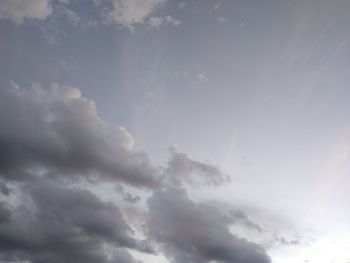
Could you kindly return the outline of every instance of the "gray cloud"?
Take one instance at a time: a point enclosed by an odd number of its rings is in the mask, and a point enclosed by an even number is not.
[[[211,185],[218,185],[230,182],[230,177],[219,170],[216,166],[209,164],[197,161],[193,159],[185,153],[181,152],[175,147],[170,147],[169,150],[170,154],[170,158],[168,162],[167,167],[165,171],[168,176],[169,180],[173,183],[180,185],[185,182],[191,184],[201,184],[203,183]]]
[[[116,185],[115,187],[115,191],[120,194],[124,201],[135,204],[135,203],[139,203],[137,202],[141,201],[141,197],[137,195],[134,195],[130,193],[125,191],[123,186],[121,185]]]
[[[11,213],[11,212],[7,206],[8,205],[4,202],[0,202],[0,225],[4,223],[6,223],[10,221]]]
[[[7,185],[5,182],[0,181],[0,191],[3,195],[8,196],[10,195],[11,190]]]
[[[0,3],[0,19],[8,19],[18,24],[22,23],[24,19],[35,19],[42,20],[47,18],[52,12],[52,7],[49,0],[29,0],[31,1],[25,0],[2,0]]]
[[[259,232],[263,232],[264,231],[263,227],[249,219],[247,215],[244,211],[240,210],[238,210],[232,211],[234,210],[230,211],[228,216],[230,224],[240,223],[248,227],[249,228],[254,229]]]
[[[123,214],[115,204],[103,202],[89,191],[70,186],[72,179],[81,179],[94,182],[106,181],[130,185],[137,188],[136,193],[141,189],[159,189],[174,184],[178,186],[186,184],[197,185],[203,184],[218,185],[229,182],[229,177],[223,173],[215,166],[197,161],[173,147],[170,148],[170,159],[164,168],[152,165],[146,153],[133,150],[134,140],[125,128],[111,126],[99,118],[94,102],[83,97],[79,89],[55,84],[49,90],[36,85],[25,90],[12,82],[11,87],[0,89],[0,175],[4,181],[3,193],[8,195],[6,181],[10,181],[16,190],[15,195],[21,202],[15,206],[8,201],[0,204],[0,261],[19,260],[27,260],[33,263],[50,262],[58,263],[65,262],[134,262],[133,258],[126,252],[125,248],[147,253],[154,253],[150,241],[135,239],[133,228],[125,221]],[[263,263],[269,262],[269,258],[260,246],[238,238],[230,233],[228,222],[210,205],[196,204],[187,198],[186,194],[177,190],[158,190],[149,201],[149,219],[146,226],[148,238],[161,244],[163,251],[172,261],[180,263],[216,260],[227,262]],[[135,204],[140,200],[139,196],[124,191],[121,185],[119,189],[124,200]]]
[[[162,248],[171,261],[177,263],[209,262],[216,260],[221,262],[250,263],[264,263],[271,262],[264,249],[258,245],[239,238],[230,233],[228,224],[218,210],[211,206],[203,204],[197,204],[188,199],[185,190],[177,189],[166,189],[168,190],[158,191],[150,198],[149,203],[150,214],[149,227],[150,235],[162,244]]]
[[[113,204],[104,202],[87,190],[72,188],[59,183],[45,181],[40,183],[24,184],[22,191],[25,195],[20,206],[12,207],[9,217],[9,210],[0,205],[0,216],[1,220],[0,227],[0,260],[28,260],[33,263],[46,262],[112,262],[133,262],[132,258],[121,248],[130,248],[152,254],[152,248],[143,241],[135,239],[131,227],[127,224],[118,208]]]
[[[124,193],[123,195],[123,199],[128,202],[132,203],[136,203],[140,201],[141,201],[141,200],[140,196],[136,195],[135,196],[129,193]]]
[[[83,97],[79,89],[55,84],[48,90],[36,85],[27,89],[22,89],[12,83],[12,87],[0,89],[0,176],[8,180],[31,180],[51,176],[56,176],[74,178],[82,178],[92,181],[106,180],[125,183],[138,187],[157,188],[164,183],[164,179],[170,184],[174,183],[180,185],[184,183],[194,184],[199,183],[218,185],[229,181],[229,177],[212,165],[196,161],[186,154],[179,151],[173,147],[170,148],[170,158],[165,168],[161,169],[153,165],[145,152],[133,150],[134,139],[125,128],[112,126],[100,119],[94,102]]]
[[[103,179],[124,182],[136,186],[152,188],[160,184],[157,178],[157,169],[151,165],[148,156],[144,153],[133,149],[134,140],[125,128],[112,126],[101,120],[98,116],[95,103],[81,96],[80,90],[66,86],[53,85],[50,91],[37,86],[27,89],[21,89],[13,85],[13,88],[0,89],[0,175],[11,180],[26,179],[46,175],[56,175],[82,177],[90,179]]]

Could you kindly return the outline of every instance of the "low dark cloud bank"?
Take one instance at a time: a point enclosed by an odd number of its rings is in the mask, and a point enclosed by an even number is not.
[[[117,263],[140,262],[129,254],[130,250],[151,254],[163,253],[170,262],[181,263],[208,262],[213,261],[239,263],[266,263],[271,262],[265,250],[260,246],[239,238],[230,232],[229,227],[230,222],[213,207],[207,204],[197,204],[189,198],[184,187],[191,187],[203,184],[216,186],[228,182],[230,178],[213,165],[198,162],[174,148],[170,149],[170,159],[164,168],[153,165],[146,153],[133,148],[134,140],[125,128],[115,127],[105,122],[99,118],[94,102],[83,97],[78,89],[66,86],[52,85],[51,89],[44,89],[37,85],[25,90],[12,83],[12,87],[0,87],[0,189],[1,193],[0,212],[0,262],[28,261],[34,263],[61,263],[96,262]],[[104,201],[86,187],[91,183],[96,184],[106,182],[134,187],[136,191],[152,191],[145,208],[147,215],[143,218],[145,225],[142,239],[128,221],[120,204]],[[123,191],[122,196],[126,203],[142,206],[141,197]],[[233,215],[238,220],[248,220],[240,215]]]

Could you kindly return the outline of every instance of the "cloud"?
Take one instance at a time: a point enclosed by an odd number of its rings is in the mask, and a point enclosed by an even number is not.
[[[198,75],[196,76],[199,81],[204,82],[208,82],[209,80],[207,76],[203,73],[198,73],[200,74],[196,74]]]
[[[172,184],[180,185],[184,183],[187,183],[195,185],[202,184],[215,185],[219,185],[230,182],[230,177],[222,172],[216,167],[210,164],[200,162],[193,159],[185,153],[180,152],[176,147],[169,147],[170,156],[165,172],[169,179]]]
[[[135,204],[135,203],[139,203],[137,202],[141,201],[141,197],[137,195],[134,195],[130,193],[125,191],[123,186],[121,185],[116,185],[115,187],[115,191],[121,195],[124,201]]]
[[[123,195],[123,199],[128,202],[132,203],[136,203],[140,201],[141,201],[141,200],[140,196],[135,195],[134,197],[132,194],[128,193],[124,193]]]
[[[165,17],[165,21],[170,24],[174,26],[177,26],[181,24],[181,21],[178,19],[173,18],[173,17],[168,15],[168,16]]]
[[[240,210],[233,210],[229,212],[228,217],[229,221],[231,224],[240,223],[246,226],[251,229],[253,229],[259,232],[263,232],[264,230],[260,225],[250,220],[244,211]]]
[[[60,43],[67,35],[67,27],[73,26],[77,29],[86,27],[87,21],[83,13],[79,12],[79,9],[75,11],[70,8],[69,3],[59,2],[55,2],[54,9],[52,13],[45,22],[46,23],[42,23],[36,24],[40,30],[42,35],[50,44],[55,45]],[[82,17],[79,16],[82,15]]]
[[[158,187],[159,183],[157,175],[159,171],[151,163],[146,153],[133,150],[134,139],[124,127],[116,127],[101,120],[98,115],[94,102],[83,97],[79,89],[63,85],[54,84],[49,91],[37,85],[27,89],[22,89],[17,86],[10,88],[1,88],[0,95],[0,176],[9,180],[26,180],[51,176],[55,176],[75,178],[83,178],[89,180],[108,180],[114,182],[123,182],[134,186],[150,188]]]
[[[229,182],[230,178],[213,165],[197,161],[174,147],[170,147],[170,157],[165,166],[153,166],[146,153],[134,150],[134,139],[125,128],[114,126],[103,121],[98,115],[95,103],[82,95],[80,90],[70,86],[54,84],[48,90],[35,83],[31,88],[22,88],[12,81],[10,87],[1,87],[0,95],[0,179],[4,202],[0,202],[0,261],[28,261],[32,263],[71,263],[75,262],[128,263],[135,262],[127,250],[153,254],[153,245],[159,245],[161,251],[174,263],[209,262],[213,260],[224,262],[266,263],[270,262],[263,248],[258,245],[239,238],[229,232],[229,221],[213,206],[206,204],[197,204],[191,201],[183,190],[172,188],[172,186],[198,186],[204,184],[217,186]],[[97,183],[107,181],[119,185],[128,185],[134,188],[130,193],[123,190],[123,186],[119,186],[117,190],[125,201],[134,205],[119,206],[114,203],[102,201],[100,197],[89,190],[91,186],[88,182]],[[233,224],[237,219],[255,227],[244,214],[231,214]],[[123,216],[135,208],[145,212],[127,221]],[[143,207],[145,203],[140,200],[147,197],[143,189],[154,190],[153,195],[148,201],[148,210]],[[6,184],[12,185],[10,190]]]
[[[159,29],[162,25],[168,25],[179,26],[181,23],[181,21],[177,19],[173,18],[174,17],[167,15],[169,16],[161,17],[156,17],[154,16],[149,18],[149,19],[147,22],[150,27],[155,29]]]
[[[4,202],[0,202],[0,225],[6,223],[10,221],[11,216],[11,212],[7,206],[8,205]]]
[[[217,19],[219,23],[225,24],[226,22],[227,24],[227,19],[224,17],[220,17],[222,16],[218,17],[218,19]]]
[[[230,181],[229,177],[223,173],[215,166],[197,161],[173,147],[170,148],[170,159],[164,168],[154,166],[145,152],[134,150],[134,140],[130,133],[124,128],[111,125],[100,119],[94,102],[83,97],[79,89],[64,85],[53,84],[49,90],[37,85],[24,89],[13,83],[11,87],[0,89],[0,177],[6,180],[15,181],[37,180],[41,178],[52,177],[82,179],[94,182],[107,181],[118,183],[125,183],[137,187],[152,189],[158,188],[167,183],[175,183],[180,186],[184,183],[219,185]]]
[[[207,203],[217,209],[218,209],[224,217],[226,223],[232,226],[231,231],[238,236],[260,244],[266,249],[279,249],[284,246],[290,246],[307,245],[309,238],[303,234],[301,234],[301,229],[295,225],[283,216],[274,213],[264,208],[255,207],[250,204],[245,204],[241,201],[236,203],[234,199],[229,203],[224,203],[216,200],[212,200]]]
[[[47,18],[52,12],[51,0],[0,0],[0,19],[9,19],[17,24],[21,24],[24,19],[34,19],[43,20]]]
[[[0,181],[0,191],[3,195],[8,196],[9,196],[11,191],[10,189],[5,182]]]
[[[141,1],[137,0],[113,0],[111,10],[109,10],[106,16],[107,23],[117,24],[121,25],[127,28],[132,29],[136,25],[145,23],[146,18],[153,14],[160,6],[166,2],[166,0],[145,0]]]
[[[230,262],[241,263],[269,263],[270,259],[263,248],[258,245],[239,238],[230,233],[228,225],[224,218],[215,207],[204,204],[197,204],[190,200],[184,189],[176,189],[172,188],[156,192],[149,200],[150,219],[148,224],[150,236],[159,242],[163,251],[170,260],[170,262],[178,263],[207,262],[217,261],[226,263]]]
[[[159,29],[161,25],[162,25],[164,21],[163,22],[163,18],[159,17],[151,17],[148,21],[148,25],[152,28]]]
[[[67,8],[64,8],[62,12],[65,17],[75,26],[77,26],[80,20],[80,18],[77,14],[77,13],[72,10],[71,10]]]
[[[124,248],[129,248],[148,253],[152,253],[151,247],[141,240],[137,240],[132,236],[133,232],[131,228],[126,222],[117,206],[103,201],[87,190],[72,188],[66,185],[51,181],[42,181],[44,182],[25,184],[20,190],[25,193],[19,205],[10,209],[6,208],[0,202],[0,261],[29,261],[33,263],[50,262],[60,263],[87,262],[99,262],[103,263],[122,262],[135,262]]]

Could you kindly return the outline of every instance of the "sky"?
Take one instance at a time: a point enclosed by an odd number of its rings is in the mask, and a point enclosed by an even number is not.
[[[67,263],[350,263],[350,257],[350,164],[350,62],[350,1],[343,0],[4,0],[0,1],[0,262]]]

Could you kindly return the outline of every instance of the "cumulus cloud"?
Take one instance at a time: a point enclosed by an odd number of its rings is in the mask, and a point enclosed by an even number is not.
[[[0,261],[28,261],[33,263],[50,262],[60,263],[87,262],[135,262],[124,248],[129,248],[148,253],[152,253],[151,247],[141,240],[137,240],[132,236],[133,232],[131,228],[124,219],[118,207],[113,204],[104,202],[87,190],[76,188],[50,181],[26,184],[21,190],[25,194],[19,205],[6,208],[0,202]]]
[[[9,180],[25,180],[35,177],[50,176],[83,177],[90,180],[101,180],[120,181],[131,185],[150,188],[158,187],[159,183],[157,176],[158,172],[156,168],[152,166],[146,153],[133,150],[134,139],[125,128],[110,125],[99,118],[94,102],[81,96],[80,89],[54,84],[49,91],[38,86],[34,86],[28,89],[21,89],[16,86],[0,89],[0,176]]]
[[[56,263],[90,262],[113,263],[131,263],[136,261],[127,251],[132,250],[145,253],[155,253],[153,247],[160,247],[161,251],[174,263],[208,262],[215,260],[223,262],[248,263],[269,263],[269,258],[262,247],[239,238],[229,232],[229,224],[237,221],[243,221],[251,227],[257,227],[242,213],[231,214],[231,223],[218,210],[209,204],[197,204],[190,200],[185,191],[175,187],[206,184],[216,186],[229,182],[230,178],[213,165],[197,161],[187,154],[174,147],[170,147],[170,157],[165,166],[154,166],[145,152],[134,150],[134,137],[124,128],[114,126],[103,121],[98,115],[95,103],[82,95],[80,90],[70,86],[54,84],[48,90],[36,84],[29,88],[21,88],[12,81],[10,87],[1,87],[0,92],[0,188],[4,202],[0,202],[0,261],[27,261],[33,263],[51,262]],[[128,215],[127,209],[114,203],[104,201],[91,191],[89,182],[100,182],[107,181],[119,185],[116,189],[124,200],[145,212],[136,218],[141,222],[126,221],[124,214]],[[148,201],[148,210],[144,208],[145,202],[140,202],[142,198],[148,198],[141,189],[154,190],[153,194]],[[130,193],[124,190],[124,186],[134,188]]]
[[[258,245],[239,238],[230,233],[228,224],[224,218],[215,207],[204,204],[197,204],[190,200],[184,190],[172,188],[156,192],[149,200],[150,217],[148,226],[151,237],[158,241],[161,245],[162,250],[172,262],[177,263],[210,262],[216,261],[220,262],[253,263],[269,263],[270,259],[263,248]]]
[[[35,19],[42,20],[47,18],[52,12],[51,0],[2,0],[0,3],[0,19],[8,19],[18,24],[22,23],[24,19]]]
[[[137,0],[113,0],[112,7],[108,12],[106,16],[107,22],[121,25],[131,29],[136,25],[145,23],[145,20],[157,10],[160,6],[166,2],[166,0],[145,0],[141,1]]]
[[[179,184],[186,183],[201,183],[217,185],[229,182],[229,177],[214,166],[194,160],[188,155],[179,151],[174,147],[170,147],[170,158],[166,166],[162,169],[153,165],[145,152],[133,150],[134,140],[130,133],[123,127],[116,127],[105,122],[99,118],[95,103],[83,97],[79,89],[63,85],[53,84],[50,89],[45,89],[38,85],[25,89],[21,88],[13,83],[12,87],[0,89],[0,176],[6,180],[15,181],[30,180],[48,177],[56,177],[81,178],[91,181],[107,180],[113,182],[122,182],[136,187],[157,188],[166,182]]]

